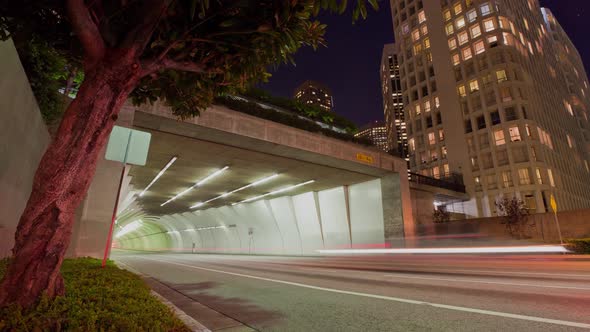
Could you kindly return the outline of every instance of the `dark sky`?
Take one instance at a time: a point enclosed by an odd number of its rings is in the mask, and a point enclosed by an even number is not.
[[[268,83],[260,86],[275,95],[291,97],[294,88],[303,81],[310,79],[322,82],[333,90],[335,111],[361,125],[373,120],[383,120],[379,70],[382,48],[384,44],[393,42],[393,31],[388,0],[380,1],[381,9],[377,12],[370,12],[366,21],[361,20],[352,25],[350,15],[321,15],[318,20],[328,25],[326,36],[328,47],[314,51],[310,48],[301,49],[295,57],[296,65],[281,65],[273,74]],[[590,68],[590,6],[590,0],[541,0],[541,5],[551,9],[580,52],[586,67]]]

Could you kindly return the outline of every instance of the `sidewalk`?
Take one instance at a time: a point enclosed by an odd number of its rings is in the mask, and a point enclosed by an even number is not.
[[[148,276],[142,274],[124,263],[116,262],[122,268],[128,270],[140,276],[152,290],[158,298],[173,310],[180,320],[193,331],[198,332],[213,332],[217,331],[228,332],[244,332],[257,331],[224,314],[214,310],[198,302],[198,301],[160,281]]]

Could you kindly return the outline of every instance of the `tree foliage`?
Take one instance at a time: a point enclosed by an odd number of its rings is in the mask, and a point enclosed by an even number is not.
[[[348,1],[326,0],[319,1],[241,0],[237,1],[185,0],[146,0],[142,1],[108,0],[86,1],[87,12],[70,4],[78,1],[42,0],[26,0],[20,1],[0,0],[0,38],[4,39],[13,35],[23,40],[35,34],[50,44],[71,63],[83,63],[86,70],[108,51],[137,47],[138,34],[146,34],[138,58],[143,77],[132,94],[132,100],[137,104],[163,99],[168,103],[174,113],[183,118],[194,116],[209,105],[215,96],[242,91],[253,82],[266,80],[269,76],[267,69],[271,65],[293,61],[293,54],[302,46],[318,47],[325,44],[324,35],[326,26],[313,18],[322,10],[341,13],[348,7]],[[378,8],[377,0],[357,0],[352,12],[353,20],[367,16],[367,6]],[[99,31],[94,31],[81,19],[87,14]],[[100,41],[93,40],[93,32],[100,35]],[[148,26],[155,18],[158,24]],[[325,117],[325,121],[331,121],[331,117]]]
[[[507,198],[505,197],[495,202],[495,204],[498,210],[498,214],[503,217],[503,222],[506,226],[507,230],[511,236],[518,238],[524,238],[524,228],[528,223],[529,210],[528,209],[523,201],[516,197]]]
[[[450,221],[451,216],[449,212],[447,211],[445,207],[438,207],[434,209],[433,214],[433,222],[436,223],[445,223]]]

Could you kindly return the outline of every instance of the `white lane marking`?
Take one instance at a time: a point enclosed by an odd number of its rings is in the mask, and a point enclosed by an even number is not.
[[[142,259],[155,261],[163,263],[172,264],[200,270],[260,280],[270,282],[323,291],[378,299],[403,303],[432,306],[433,307],[466,312],[509,318],[545,323],[590,329],[590,324],[531,316],[494,311],[465,307],[441,304],[394,297],[335,289],[309,285],[300,283],[274,279],[238,273],[220,270],[161,260],[142,257]]]
[[[480,280],[466,279],[434,278],[436,277],[424,277],[408,275],[392,273],[383,275],[389,277],[395,277],[411,279],[433,280],[440,281],[463,282],[472,283],[495,284],[499,285],[520,286],[546,288],[574,289],[579,290],[590,290],[590,288],[588,287],[561,286],[557,285],[543,285],[523,283],[517,283],[497,282]]]
[[[390,248],[368,249],[327,249],[317,250],[318,253],[325,254],[407,254],[411,253],[420,254],[440,254],[481,253],[565,253],[569,252],[565,247],[554,245],[540,245],[536,246],[515,246],[493,247],[463,247],[441,248]]]
[[[492,273],[502,275],[502,274],[517,275],[542,275],[546,276],[567,277],[573,277],[590,278],[590,274],[585,275],[575,274],[559,274],[553,273],[531,272],[527,272],[505,271],[483,270],[448,270],[450,271],[442,270],[436,270],[442,272],[458,272],[481,273]]]

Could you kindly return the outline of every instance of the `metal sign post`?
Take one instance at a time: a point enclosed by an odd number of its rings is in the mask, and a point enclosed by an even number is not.
[[[147,155],[151,138],[151,134],[149,133],[131,129],[118,126],[115,126],[109,138],[105,159],[122,162],[123,164],[120,177],[113,211],[109,230],[105,247],[102,263],[103,269],[106,265],[106,262],[109,256],[112,239],[123,181],[127,164],[145,165],[147,159]]]
[[[554,217],[561,245],[563,245],[564,244],[560,228],[560,226],[557,214],[557,204],[553,194],[551,194],[550,199],[550,204],[552,209],[554,213]]]

